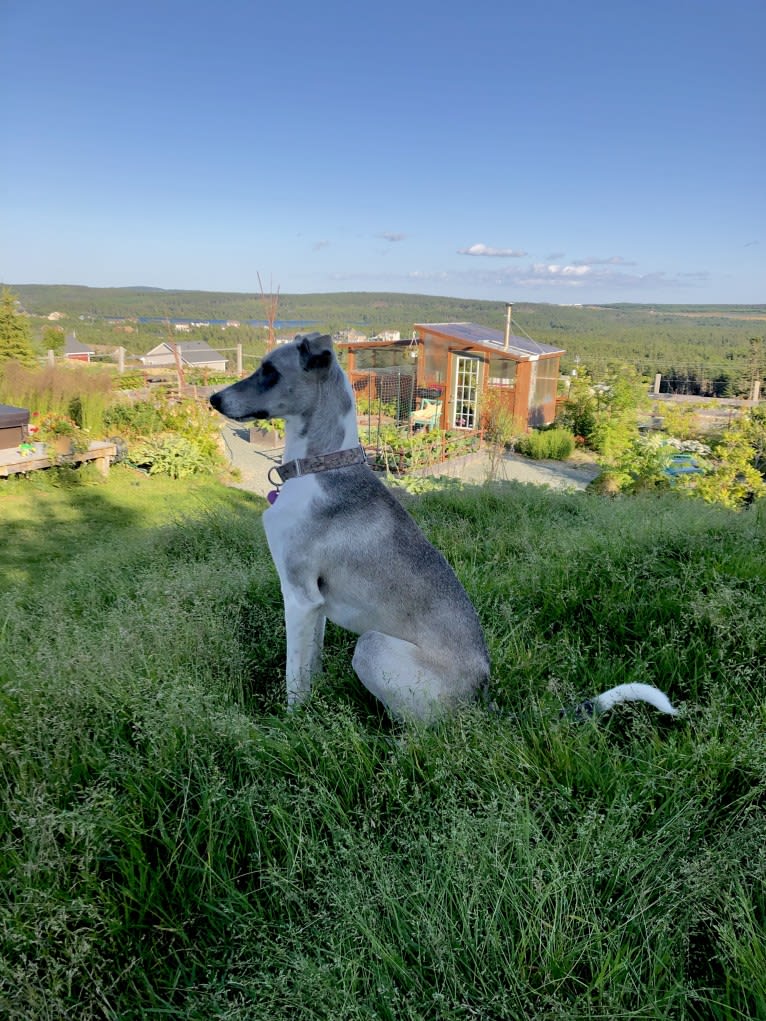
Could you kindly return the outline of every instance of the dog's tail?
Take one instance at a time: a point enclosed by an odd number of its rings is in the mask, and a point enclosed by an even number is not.
[[[650,704],[659,711],[668,715],[674,716],[678,714],[678,710],[672,705],[666,694],[656,687],[642,683],[627,683],[615,687],[591,699],[579,704],[574,711],[575,716],[581,718],[594,716],[607,711],[619,704],[630,701],[640,701]]]

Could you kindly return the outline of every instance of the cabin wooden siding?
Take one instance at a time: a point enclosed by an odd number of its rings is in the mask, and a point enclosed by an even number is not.
[[[418,389],[440,389],[445,395],[442,405],[440,428],[452,428],[456,403],[455,385],[457,358],[461,356],[477,359],[482,364],[480,393],[497,392],[506,406],[512,411],[516,428],[522,431],[552,423],[556,413],[556,381],[558,377],[561,350],[511,337],[518,344],[526,344],[529,350],[503,349],[502,336],[498,331],[482,330],[474,324],[415,324],[412,340],[343,342],[338,347],[347,351],[349,373],[367,371],[367,367],[357,367],[357,352],[369,350],[397,350],[402,366],[414,366],[414,386]],[[514,370],[507,375],[512,382],[505,384],[491,383],[490,362],[511,364]],[[476,342],[465,338],[469,328],[480,336],[485,333],[489,339]],[[478,411],[481,417],[481,398]]]

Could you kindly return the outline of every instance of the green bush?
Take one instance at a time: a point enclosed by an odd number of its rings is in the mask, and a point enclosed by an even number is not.
[[[151,438],[136,445],[130,452],[130,461],[137,466],[148,468],[150,475],[161,474],[176,479],[186,478],[198,474],[210,473],[216,470],[218,463],[200,444],[181,436],[169,434]]]
[[[146,436],[162,431],[165,427],[165,420],[161,408],[156,402],[145,400],[131,402],[121,402],[113,405],[105,411],[104,422],[107,430],[121,435],[129,439],[140,436]]]
[[[137,464],[158,464],[164,467],[153,469],[177,478],[200,471],[215,471],[223,464],[220,454],[217,421],[208,405],[192,400],[170,401],[155,397],[155,399],[118,403],[107,410],[105,420],[110,431],[138,444],[131,452],[131,460]],[[170,437],[185,440],[185,444],[169,444]],[[191,471],[186,470],[188,466],[200,464]]]
[[[531,458],[539,460],[551,459],[558,460],[565,460],[573,453],[575,446],[574,436],[568,429],[554,428],[546,430],[535,430],[520,439],[517,447],[521,453]]]

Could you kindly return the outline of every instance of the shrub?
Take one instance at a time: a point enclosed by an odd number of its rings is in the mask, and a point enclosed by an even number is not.
[[[148,468],[151,474],[164,474],[174,478],[181,478],[200,473],[213,473],[224,466],[219,445],[219,434],[214,413],[205,404],[192,400],[172,402],[156,398],[152,400],[123,401],[109,408],[105,416],[108,431],[126,438],[130,444],[129,460],[135,465]]]
[[[186,478],[198,474],[212,473],[218,466],[216,458],[211,458],[210,454],[197,443],[182,436],[169,434],[158,436],[141,442],[131,450],[130,459],[136,466],[148,468],[150,475],[161,474],[176,479]]]
[[[535,430],[520,439],[518,446],[519,451],[526,456],[540,460],[550,459],[559,460],[564,460],[573,454],[575,446],[575,437],[569,430],[559,428],[544,430]]]
[[[766,483],[757,467],[758,451],[752,441],[753,437],[750,419],[743,418],[728,429],[717,445],[714,452],[716,461],[713,471],[696,481],[695,492],[708,502],[721,504],[730,508],[738,508],[766,495]]]
[[[113,405],[105,412],[104,421],[107,431],[115,432],[129,439],[141,436],[148,436],[161,431],[165,428],[165,420],[162,412],[158,404],[152,401],[144,400],[132,402],[123,401]]]
[[[574,377],[571,381],[566,401],[559,414],[556,424],[571,431],[576,435],[584,437],[588,441],[596,425],[597,403],[591,379],[586,370],[581,370],[578,376]]]

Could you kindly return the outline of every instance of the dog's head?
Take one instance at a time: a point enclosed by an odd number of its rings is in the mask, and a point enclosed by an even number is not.
[[[237,421],[256,419],[284,418],[304,414],[316,405],[318,388],[327,381],[332,371],[337,365],[330,335],[311,334],[297,335],[294,342],[278,347],[264,358],[259,367],[252,375],[210,396],[210,404],[222,414]]]

